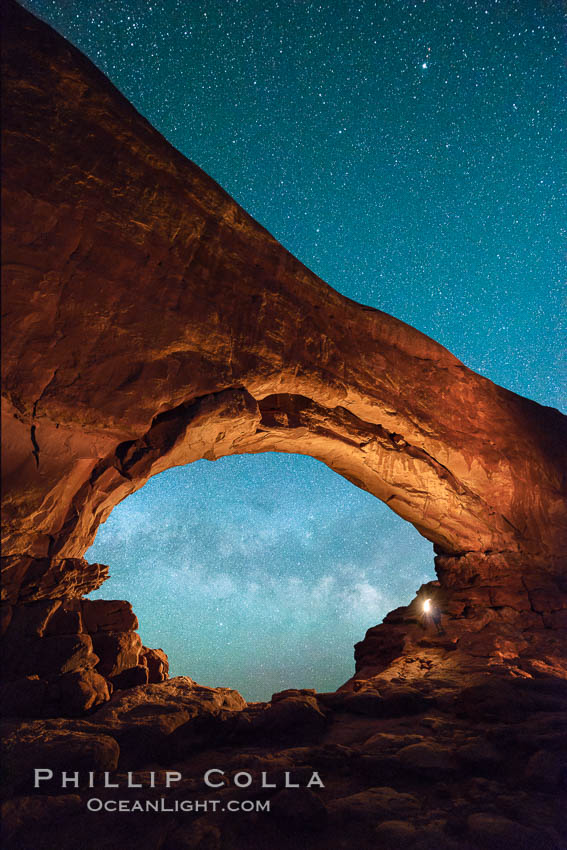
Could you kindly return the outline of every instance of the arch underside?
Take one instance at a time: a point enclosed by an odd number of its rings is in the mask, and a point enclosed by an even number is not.
[[[321,461],[358,487],[375,495],[443,550],[450,553],[493,549],[506,533],[512,543],[514,529],[424,450],[409,445],[401,435],[386,431],[381,425],[365,422],[342,407],[328,409],[302,396],[286,394],[269,395],[258,401],[244,389],[226,389],[159,415],[143,438],[121,443],[112,456],[102,459],[93,470],[88,485],[80,490],[70,509],[66,535],[65,522],[60,532],[61,548],[53,551],[52,555],[81,557],[86,539],[91,543],[100,521],[105,520],[115,504],[144,484],[150,477],[171,467],[187,464],[203,458],[212,461],[227,455],[275,451],[309,455]],[[99,480],[105,481],[104,490],[98,487]]]

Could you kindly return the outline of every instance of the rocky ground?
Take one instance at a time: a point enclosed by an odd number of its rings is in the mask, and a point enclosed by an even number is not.
[[[356,675],[335,693],[291,689],[272,696],[270,703],[247,703],[234,689],[201,687],[186,676],[168,679],[166,654],[142,647],[131,605],[120,601],[41,600],[14,608],[3,638],[6,680],[0,692],[4,749],[2,781],[4,847],[20,850],[170,850],[261,850],[293,847],[358,849],[407,847],[424,850],[563,850],[567,847],[567,673],[565,661],[564,594],[514,588],[511,579],[506,586],[442,587],[438,581],[422,586],[410,605],[393,611],[355,647]],[[427,597],[442,611],[441,633],[421,614]],[[35,768],[44,771],[34,788]]]
[[[169,850],[233,848],[414,848],[418,850],[563,850],[567,845],[564,754],[567,750],[567,681],[553,676],[525,677],[502,670],[440,677],[435,664],[420,666],[421,673],[413,676],[394,665],[382,676],[353,680],[336,693],[290,690],[274,695],[269,703],[247,704],[235,690],[201,687],[185,676],[117,691],[104,706],[84,718],[8,719],[4,720],[3,829],[5,848],[44,850]],[[86,804],[90,800],[105,801],[160,801],[170,812],[89,812]],[[226,781],[224,788],[207,788],[203,776],[211,767],[225,772],[211,777],[211,781]],[[34,768],[51,769],[54,777],[34,788]],[[270,811],[228,811],[230,805],[250,810],[256,801],[270,801]],[[62,787],[62,773],[78,771],[79,787]],[[200,811],[172,811],[181,801],[202,802]],[[118,788],[103,788],[105,770]],[[142,788],[127,788],[128,771]],[[171,788],[165,788],[166,770],[180,773],[171,777]],[[274,787],[262,788],[262,772]],[[95,771],[94,788],[89,788],[89,771]],[[149,787],[153,770],[155,787]]]

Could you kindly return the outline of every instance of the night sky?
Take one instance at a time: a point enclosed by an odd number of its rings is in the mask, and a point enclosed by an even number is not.
[[[469,366],[502,385],[545,404],[565,409],[564,323],[561,319],[565,205],[559,182],[566,168],[565,143],[563,16],[560,3],[549,0],[459,0],[294,2],[290,0],[155,0],[26,0],[24,5],[50,23],[89,56],[158,130],[209,174],[301,261],[343,294],[397,316],[442,343]],[[284,686],[336,687],[353,673],[352,644],[394,606],[407,603],[421,582],[433,577],[432,546],[379,502],[310,458],[270,454],[202,462],[161,474],[114,510],[86,557],[110,564],[112,577],[95,596],[130,599],[140,619],[143,642],[169,652],[173,674],[187,673],[202,683],[235,686],[249,699],[265,698]]]

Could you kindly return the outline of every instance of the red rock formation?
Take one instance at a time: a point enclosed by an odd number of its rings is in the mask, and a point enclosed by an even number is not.
[[[0,589],[2,603],[28,602],[44,599],[63,598],[78,598],[100,587],[108,575],[108,566],[96,563],[90,564],[81,558],[35,558],[28,556],[15,555],[2,557],[2,585]]]
[[[159,649],[154,649],[146,647],[142,647],[139,663],[148,668],[148,681],[151,683],[158,683],[167,680],[169,672],[169,661],[167,656],[163,650]]]
[[[202,172],[173,149],[77,50],[10,0],[4,0],[3,57],[4,194],[3,247],[5,291],[3,423],[4,539],[3,627],[9,644],[23,621],[36,629],[32,605],[42,600],[65,600],[58,631],[29,634],[16,657],[7,702],[12,706],[24,692],[34,707],[60,705],[64,690],[73,706],[93,706],[113,689],[166,678],[166,660],[141,647],[134,615],[107,603],[91,603],[79,613],[72,600],[101,585],[108,569],[80,558],[114,505],[166,467],[229,454],[278,450],[313,455],[390,506],[436,544],[438,573],[449,637],[427,651],[455,658],[505,658],[526,672],[536,662],[561,671],[559,644],[565,635],[566,465],[567,428],[565,416],[508,392],[469,370],[438,344],[394,318],[340,296],[301,265]],[[357,684],[415,651],[416,632],[411,605],[408,613],[392,615],[357,647]]]
[[[466,688],[426,673],[403,685],[382,677],[351,692],[325,694],[293,689],[274,695],[270,703],[247,705],[235,691],[201,687],[183,676],[158,685],[143,685],[113,695],[109,703],[86,719],[13,721],[3,723],[3,815],[3,836],[7,850],[52,850],[52,829],[57,828],[57,846],[65,850],[84,845],[85,825],[92,847],[115,845],[124,850],[173,850],[185,847],[244,850],[252,847],[360,850],[409,847],[419,850],[564,850],[566,834],[562,772],[564,765],[566,683],[549,679],[509,678],[470,672]],[[84,812],[87,799],[114,800],[119,795],[126,808],[117,814]],[[227,811],[228,801],[268,801],[271,809],[248,813]],[[168,806],[155,818],[129,807],[162,798]],[[33,781],[39,751],[54,773],[36,788]],[[213,790],[204,783],[204,773],[214,765],[224,783]],[[61,787],[61,772],[79,771],[79,787]],[[175,813],[175,802],[183,800],[199,801],[199,811]],[[163,778],[165,770],[174,769],[179,779],[167,788]],[[95,772],[95,788],[87,788],[87,770]],[[109,771],[114,787],[106,788],[101,771]],[[315,770],[322,783],[306,788]],[[214,810],[203,801],[218,801]]]
[[[34,717],[82,714],[107,701],[114,690],[165,681],[168,676],[168,661],[164,651],[145,648],[137,631],[138,621],[129,602],[67,598],[41,600],[7,607],[10,613],[2,635],[3,683],[0,689],[0,709],[2,714]]]
[[[565,418],[494,385],[466,368],[438,344],[391,317],[341,297],[297,262],[203,173],[167,144],[81,54],[10,0],[3,0],[5,373],[3,404],[5,550],[2,619],[5,682],[0,695],[3,721],[3,837],[7,848],[42,850],[83,846],[114,846],[127,850],[178,850],[182,847],[232,848],[313,846],[314,850],[412,846],[416,850],[563,849],[567,832],[562,814],[565,734],[567,604],[565,590]],[[423,587],[410,605],[390,613],[356,648],[357,674],[336,693],[289,689],[250,707],[231,689],[201,687],[185,676],[169,680],[165,653],[142,647],[130,604],[79,598],[103,582],[108,568],[80,558],[112,507],[161,469],[206,457],[268,450],[309,453],[383,500],[436,544],[438,581]],[[86,787],[32,786],[38,760],[55,771],[117,771],[121,800],[132,804],[142,795],[127,784],[132,770],[147,784],[157,765],[183,772],[179,786],[144,788],[145,800],[219,800],[220,810],[203,814],[85,814]],[[242,799],[272,802],[271,814],[227,813],[227,802]],[[424,593],[440,605],[443,634],[421,620]],[[211,764],[224,768],[227,785],[214,794],[201,781]],[[325,788],[304,787],[313,770],[321,771]],[[96,797],[111,802],[116,790],[96,786]],[[251,788],[234,784],[243,769],[251,774]],[[275,785],[261,786],[266,771]],[[300,787],[285,789],[286,776]]]
[[[562,489],[566,439],[565,417],[502,389],[469,370],[439,344],[392,317],[338,295],[292,257],[209,178],[171,147],[76,49],[9,0],[4,7],[3,182],[4,193],[3,250],[5,286],[4,365],[4,552],[15,556],[80,558],[114,505],[165,467],[235,453],[274,450],[310,454],[384,501],[450,555],[472,552],[519,552],[555,573],[566,546],[567,513]]]

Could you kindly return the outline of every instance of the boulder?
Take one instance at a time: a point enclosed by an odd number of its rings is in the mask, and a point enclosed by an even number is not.
[[[97,666],[97,671],[108,679],[115,676],[130,668],[137,666],[142,647],[141,637],[135,632],[131,631],[113,633],[106,631],[93,633],[92,642],[94,649],[100,660]]]
[[[402,848],[410,847],[415,843],[416,837],[416,830],[414,825],[406,821],[398,820],[385,820],[376,827],[375,831],[375,835],[377,846],[386,850],[399,850]]]
[[[283,825],[286,830],[294,830],[311,832],[322,830],[327,824],[327,810],[321,799],[312,791],[306,788],[297,789],[285,789],[280,791],[272,798],[270,811],[277,820]]]
[[[322,732],[328,720],[325,714],[320,708],[314,696],[308,695],[298,696],[292,695],[279,699],[274,703],[269,705],[268,709],[264,712],[262,726],[263,730],[270,735],[288,734],[292,733],[297,735],[298,740]]]
[[[31,844],[33,833],[37,829],[45,833],[58,834],[57,829],[60,824],[68,819],[81,813],[84,807],[84,802],[78,794],[59,794],[55,791],[54,795],[30,796],[21,796],[3,803],[1,809],[3,842],[6,850],[26,850]]]
[[[529,695],[523,694],[516,689],[510,681],[494,678],[494,680],[489,680],[463,688],[458,695],[456,707],[460,713],[474,722],[501,720],[505,721],[522,719],[533,706],[533,701]]]
[[[83,622],[79,600],[64,600],[54,612],[47,623],[44,634],[48,636],[59,635],[68,635],[77,634],[87,630],[83,627]]]
[[[468,831],[467,838],[473,845],[486,850],[531,850],[557,850],[549,839],[536,829],[528,827],[497,814],[489,812],[481,812],[470,815],[467,820]]]
[[[116,691],[105,705],[100,708],[88,719],[100,729],[117,738],[125,756],[139,764],[140,759],[164,755],[169,759],[173,754],[167,740],[178,728],[206,715],[217,715],[223,711],[239,712],[247,705],[238,692],[225,688],[211,688],[194,683],[189,677],[175,677],[158,684],[147,684]],[[186,734],[191,734],[189,727]]]
[[[346,797],[333,800],[328,806],[329,815],[334,818],[346,821],[360,821],[373,822],[397,817],[410,819],[419,812],[421,805],[417,798],[411,794],[398,792],[392,788],[386,787],[373,787],[361,792]]]
[[[300,698],[304,696],[309,697],[315,697],[316,693],[315,689],[297,689],[292,688],[274,693],[271,697],[270,702],[274,704],[283,700],[288,699],[293,697]]]
[[[404,686],[382,691],[383,701],[383,716],[388,717],[392,717],[412,715],[420,713],[426,710],[431,705],[431,701],[427,696],[416,689],[408,686]]]
[[[436,780],[448,778],[457,773],[458,768],[452,750],[431,740],[405,746],[397,752],[396,759],[405,769],[427,779]]]
[[[141,664],[144,664],[148,669],[148,682],[152,683],[156,683],[164,681],[168,678],[169,670],[169,662],[166,653],[161,649],[153,649],[146,647],[142,647],[142,649],[139,660]]]
[[[86,631],[92,634],[98,632],[109,632],[113,633],[135,631],[139,628],[138,620],[132,609],[132,604],[126,601],[110,600],[90,600],[84,599],[81,603],[81,609]]]
[[[8,647],[12,644],[33,637],[42,637],[45,633],[49,621],[60,607],[63,601],[57,599],[46,599],[39,601],[10,607],[11,615],[9,624],[6,630],[4,647]]]
[[[384,713],[384,700],[379,692],[375,690],[364,690],[345,697],[342,707],[342,710],[353,713],[366,715],[376,717],[381,717]]]
[[[474,773],[479,773],[485,775],[490,775],[503,766],[503,757],[490,742],[483,738],[479,737],[468,740],[470,741],[458,747],[455,752],[456,757],[459,762]]]
[[[55,705],[52,709],[52,713],[58,714],[79,716],[108,701],[112,692],[112,685],[101,675],[91,668],[85,668],[68,673],[49,685],[48,695],[55,692]]]
[[[44,791],[56,794],[61,791],[61,772],[81,771],[84,786],[88,771],[116,771],[120,752],[117,741],[111,736],[90,728],[89,732],[69,729],[66,720],[34,720],[30,721],[4,723],[2,727],[3,782],[19,793],[34,791],[35,768],[48,769],[53,772],[53,778],[41,783],[39,787]]]
[[[562,764],[558,753],[553,751],[545,750],[539,750],[530,756],[527,762],[524,773],[524,783],[529,787],[539,790],[554,791],[560,787],[562,776]]]
[[[75,635],[59,635],[32,639],[22,642],[5,664],[5,675],[13,678],[30,675],[37,675],[41,677],[48,678],[82,668],[93,667],[99,662],[99,656],[93,653],[93,644],[89,635],[83,634]]]
[[[110,676],[108,680],[114,690],[134,687],[147,684],[149,681],[149,675],[148,666],[141,664],[126,669],[114,676]]]

